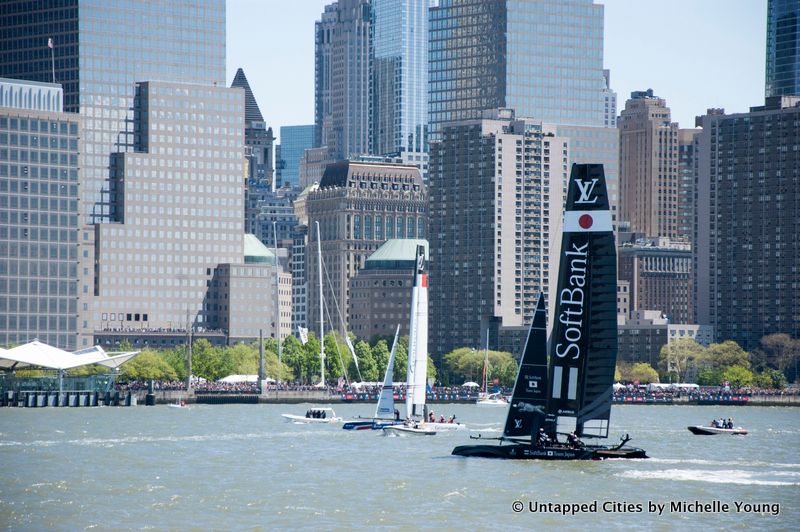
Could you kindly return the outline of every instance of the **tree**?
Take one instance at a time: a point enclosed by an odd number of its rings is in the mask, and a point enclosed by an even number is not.
[[[154,350],[148,348],[121,367],[121,376],[128,380],[177,380],[177,375],[173,368]]]
[[[192,350],[192,366],[194,375],[202,377],[209,380],[216,380],[234,373],[234,369],[233,360],[227,356],[224,349],[213,346],[205,339],[199,339],[193,343]]]
[[[637,381],[642,384],[647,383],[658,383],[659,381],[658,374],[654,368],[647,363],[641,362],[625,367],[622,377],[625,380],[633,382]],[[625,371],[625,370],[627,370],[627,376]]]
[[[716,368],[706,367],[699,371],[697,378],[697,384],[704,386],[719,386],[722,382],[722,375],[724,370],[721,368]]]
[[[259,355],[258,342],[251,344],[239,343],[232,346],[228,346],[225,350],[224,356],[230,358],[231,374],[244,375],[254,375],[258,374],[259,364]]]
[[[459,385],[467,381],[482,382],[484,365],[486,356],[485,352],[469,348],[458,348],[442,356],[442,373],[447,376],[447,382],[454,385]],[[489,351],[489,372],[488,379],[491,384],[496,377],[502,386],[513,386],[517,371],[518,364],[511,354],[506,352]]]
[[[793,381],[797,379],[797,368],[800,361],[800,340],[791,338],[788,334],[779,333],[767,335],[761,338],[759,345],[752,353],[753,364],[756,369],[763,370],[767,368],[777,369]]]
[[[315,384],[319,382],[320,376],[320,359],[319,355],[320,351],[320,342],[313,332],[308,332],[308,342],[303,346],[304,356],[304,364],[305,368],[304,373],[306,378],[306,382]],[[330,354],[326,352],[326,361]]]
[[[784,389],[787,385],[787,380],[784,374],[778,370],[768,368],[753,378],[753,384],[762,388]]]
[[[615,368],[614,378],[615,382],[618,382],[622,380],[622,373],[620,369],[620,365],[618,363]]]
[[[666,376],[672,374],[678,383],[686,381],[687,370],[694,367],[697,361],[702,359],[706,349],[692,338],[682,338],[664,345],[660,350],[659,367],[661,374]]]
[[[390,352],[386,340],[381,339],[371,348],[372,355],[376,365],[377,370],[380,374],[385,373],[388,363]],[[393,380],[398,381],[398,375],[393,373]]]
[[[753,373],[748,369],[739,365],[733,365],[725,369],[722,375],[722,379],[729,382],[731,388],[738,388],[751,385],[753,381]]]
[[[177,380],[186,381],[187,373],[187,346],[181,345],[162,352],[162,356],[167,363],[172,367],[176,374]]]
[[[376,363],[372,353],[372,349],[367,342],[362,340],[356,343],[354,347],[359,364],[361,375],[363,380],[369,382],[377,382],[382,376]]]
[[[701,366],[715,368],[724,368],[734,365],[738,365],[748,369],[750,368],[749,354],[740,347],[735,341],[729,340],[723,342],[711,344],[704,352],[699,361]]]
[[[394,370],[393,373],[395,381],[405,381],[407,373],[408,343],[408,337],[399,337],[396,349]],[[388,357],[387,362],[388,364]]]
[[[296,380],[301,382],[305,382],[306,373],[305,352],[304,348],[299,339],[293,336],[288,336],[283,344],[282,357],[283,362],[291,373],[291,376],[285,375],[286,380]]]

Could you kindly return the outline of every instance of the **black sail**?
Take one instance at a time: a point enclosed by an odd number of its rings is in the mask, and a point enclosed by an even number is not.
[[[557,416],[576,417],[577,433],[583,436],[607,437],[617,352],[616,289],[617,272],[615,245],[610,208],[602,164],[573,164],[567,192],[553,328],[551,339],[550,354],[548,413]]]
[[[538,432],[538,427],[543,424],[547,402],[547,323],[544,296],[540,294],[537,305],[522,355],[503,434],[506,437],[528,437],[534,432]]]

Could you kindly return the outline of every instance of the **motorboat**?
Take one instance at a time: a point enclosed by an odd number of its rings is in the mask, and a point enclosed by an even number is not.
[[[687,427],[689,431],[696,435],[713,435],[720,434],[743,435],[747,435],[748,431],[741,427],[729,428],[721,428],[711,425],[709,426],[691,426]]]
[[[304,416],[291,414],[282,414],[282,417],[288,422],[307,424],[322,424],[343,423],[343,418],[336,416],[335,411],[331,408],[310,408]]]

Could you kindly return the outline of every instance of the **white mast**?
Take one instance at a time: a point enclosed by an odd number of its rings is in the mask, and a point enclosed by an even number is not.
[[[325,362],[324,341],[324,322],[323,299],[322,259],[321,251],[320,234],[319,222],[315,220],[317,241],[318,261],[319,291],[320,328],[320,352],[321,374],[321,379],[320,386],[325,387],[325,371],[324,366]]]

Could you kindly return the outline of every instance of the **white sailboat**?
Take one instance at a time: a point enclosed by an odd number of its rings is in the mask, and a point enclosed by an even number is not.
[[[502,393],[488,393],[489,367],[488,349],[489,337],[489,330],[487,329],[486,334],[485,355],[485,359],[483,371],[483,384],[481,392],[476,403],[479,406],[488,406],[492,407],[497,406],[503,407],[508,406],[508,402]]]
[[[374,415],[372,419],[357,419],[346,422],[343,426],[343,430],[367,430],[380,429],[388,425],[399,424],[398,416],[395,416],[395,412],[393,384],[393,371],[396,351],[400,328],[398,325],[392,346],[382,387],[379,396]]]
[[[402,425],[396,425],[384,427],[384,433],[423,435],[436,435],[436,430],[425,422],[426,411],[425,404],[426,400],[428,324],[428,308],[427,275],[425,271],[425,254],[424,247],[419,245],[416,252],[415,271],[412,293],[406,388],[406,422]]]

